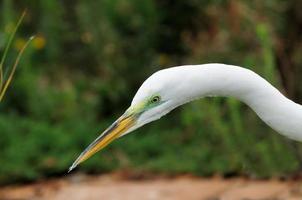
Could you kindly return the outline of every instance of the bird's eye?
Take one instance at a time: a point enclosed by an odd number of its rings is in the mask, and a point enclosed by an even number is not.
[[[152,98],[150,102],[153,103],[158,103],[160,100],[160,96],[156,96],[152,97]]]

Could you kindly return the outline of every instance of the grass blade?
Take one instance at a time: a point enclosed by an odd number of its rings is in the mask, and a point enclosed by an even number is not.
[[[34,36],[33,36],[28,39],[28,40],[24,45],[18,54],[11,71],[6,81],[4,82],[0,92],[0,102],[1,102],[6,91],[11,81],[16,70],[16,68],[25,50],[30,43],[34,38]]]
[[[26,11],[24,11],[18,21],[12,33],[9,38],[8,42],[5,48],[3,55],[1,59],[0,66],[0,89],[2,92],[3,83],[4,85],[3,80],[3,67],[5,60],[5,59],[7,56],[8,51],[11,45],[17,31],[26,14]]]

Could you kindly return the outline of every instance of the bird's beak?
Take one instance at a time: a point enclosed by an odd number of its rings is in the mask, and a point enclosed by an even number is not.
[[[134,114],[133,112],[127,112],[123,115],[117,120],[109,127],[97,138],[85,149],[75,161],[69,169],[68,173],[69,172],[74,169],[77,165],[83,162],[93,155],[94,154],[105,147],[112,142],[112,141],[126,133],[136,124],[138,114]]]

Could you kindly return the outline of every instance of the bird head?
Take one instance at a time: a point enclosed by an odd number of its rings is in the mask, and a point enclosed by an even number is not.
[[[135,95],[130,106],[121,117],[120,117],[97,138],[83,151],[70,168],[69,172],[79,164],[86,160],[94,154],[105,147],[110,143],[116,139],[131,132],[144,125],[160,118],[181,104],[184,103],[190,99],[183,99],[179,94],[183,82],[179,82],[181,74],[179,70],[175,70],[172,68],[162,70],[155,73],[146,80],[141,86]],[[189,91],[181,91],[182,95],[184,92],[190,92]],[[189,95],[183,95],[185,97]]]

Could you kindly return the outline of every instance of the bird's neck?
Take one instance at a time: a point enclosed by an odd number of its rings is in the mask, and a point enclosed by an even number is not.
[[[250,70],[240,67],[221,64],[205,64],[207,65],[191,66],[190,75],[186,74],[184,70],[182,74],[183,84],[191,84],[191,89],[187,91],[192,99],[187,99],[187,101],[206,96],[231,96],[236,98],[245,103],[254,110],[261,119],[275,130],[284,135],[293,139],[300,140],[302,141],[302,106],[294,102],[287,98],[268,82],[258,75]]]

